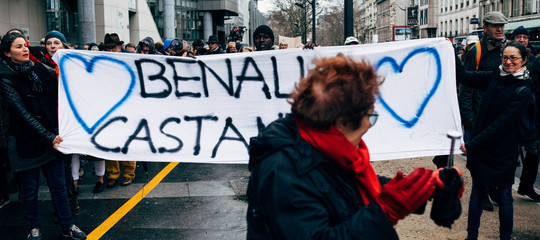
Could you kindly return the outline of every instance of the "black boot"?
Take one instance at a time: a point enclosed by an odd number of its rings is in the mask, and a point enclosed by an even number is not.
[[[540,201],[540,195],[536,193],[533,187],[531,186],[522,186],[521,183],[518,189],[518,193],[520,194],[528,197],[535,201]]]

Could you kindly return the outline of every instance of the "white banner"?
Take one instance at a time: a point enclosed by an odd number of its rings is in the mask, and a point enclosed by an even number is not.
[[[290,49],[286,50],[205,56],[194,59],[163,56],[69,50],[58,51],[53,58],[59,65],[59,131],[64,140],[58,149],[65,153],[80,153],[113,160],[201,162],[208,163],[248,163],[249,138],[257,135],[258,130],[291,111],[286,98],[300,78],[305,75],[312,66],[312,60],[317,57],[329,57],[341,53],[359,60],[369,61],[385,79],[381,87],[381,94],[374,107],[380,116],[376,125],[369,130],[364,139],[370,150],[372,160],[380,160],[448,154],[451,141],[445,136],[449,130],[461,132],[456,92],[453,49],[450,42],[440,38],[432,39],[350,46],[324,47],[313,50]]]

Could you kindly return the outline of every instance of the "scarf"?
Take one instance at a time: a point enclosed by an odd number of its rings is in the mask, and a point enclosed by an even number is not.
[[[377,195],[381,192],[381,186],[377,176],[370,162],[368,149],[363,140],[357,150],[334,125],[328,130],[321,130],[310,127],[300,120],[295,118],[301,137],[309,143],[328,160],[332,161],[338,164],[354,176],[357,189],[360,194],[364,204],[366,205],[375,200]]]
[[[52,59],[51,57],[48,53],[46,54],[45,55],[45,61],[41,61],[46,64],[50,67],[54,69],[56,69],[57,65]]]
[[[28,79],[32,87],[32,91],[37,92],[43,92],[43,86],[41,81],[34,71],[34,64],[32,61],[28,61],[22,64],[17,64],[8,59],[8,60],[5,61],[6,65],[13,71],[17,73],[20,76],[24,78]]]
[[[501,49],[504,44],[505,44],[507,40],[506,37],[504,37],[501,39],[494,39],[488,38],[490,37],[486,35],[487,40],[494,46],[499,49]]]
[[[516,79],[523,80],[527,80],[529,77],[529,72],[526,66],[525,65],[516,71],[512,73],[508,72],[503,69],[502,64],[499,67],[500,72],[500,76],[505,77],[503,76],[513,75]]]

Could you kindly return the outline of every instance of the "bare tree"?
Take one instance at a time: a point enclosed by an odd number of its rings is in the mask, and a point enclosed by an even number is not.
[[[343,45],[344,39],[344,9],[343,5],[338,5],[330,7],[325,14],[320,17],[321,23],[318,28],[317,39],[318,44],[322,46],[328,46]]]
[[[273,30],[275,35],[279,35],[291,37],[301,36],[304,30],[304,8],[294,4],[297,3],[301,4],[305,2],[306,20],[306,29],[307,31],[306,36],[310,36],[313,21],[311,0],[274,0],[273,4],[275,5],[276,10],[269,12],[269,25]],[[323,6],[329,0],[317,0],[316,14],[316,18],[322,14],[325,10]]]

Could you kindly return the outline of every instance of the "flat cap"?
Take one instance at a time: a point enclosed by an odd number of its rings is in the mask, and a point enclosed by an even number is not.
[[[496,11],[492,11],[485,14],[483,19],[484,25],[485,23],[494,24],[506,24],[508,21],[506,17],[500,12]]]

